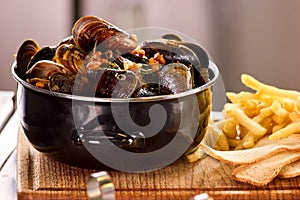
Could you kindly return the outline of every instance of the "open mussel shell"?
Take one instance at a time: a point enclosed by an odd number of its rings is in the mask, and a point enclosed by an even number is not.
[[[144,84],[139,88],[138,88],[132,96],[132,97],[136,98],[145,97],[150,97],[162,95],[174,94],[170,89],[163,86],[158,83],[150,82],[152,83],[148,83]]]
[[[140,82],[136,74],[128,70],[121,70],[101,68],[94,70],[87,70],[86,77],[88,81],[86,84],[82,85],[82,81],[80,80],[80,76],[78,76],[74,86],[77,90],[73,93],[88,96],[94,96],[108,98],[127,98],[131,97],[134,92],[139,86]]]
[[[192,76],[194,81],[193,80],[194,87],[198,87],[202,85],[206,82],[203,78],[201,72],[208,69],[209,61],[209,57],[207,53],[200,45],[184,41],[181,41],[179,37],[177,38],[171,34],[169,35],[163,35],[162,38],[174,38],[172,39],[167,39],[155,40],[145,41],[141,44],[141,48],[145,51],[147,57],[152,57],[158,52],[161,54],[163,54],[167,64],[172,63],[181,63],[185,65],[191,69]]]
[[[53,62],[54,61],[42,60],[34,64],[26,73],[26,78],[30,80],[30,79],[34,78],[38,78],[48,80],[52,74],[57,73],[68,74],[72,75],[71,71],[66,68],[63,65]]]
[[[17,72],[20,77],[24,78],[25,74],[25,73],[28,69],[29,62],[30,62],[32,58],[40,49],[40,47],[38,43],[34,40],[29,39],[29,40],[24,41],[20,47],[19,48],[17,54],[17,59],[16,57],[17,63],[17,69],[16,67]]]
[[[55,55],[53,59],[56,63],[64,65],[67,68],[74,74],[81,70],[82,66],[84,61],[85,55],[81,50],[74,45],[72,44],[61,44],[57,49]]]
[[[50,61],[52,60],[54,56],[56,51],[56,47],[48,46],[41,48],[32,58],[29,63],[27,67],[27,69],[29,69],[38,62],[42,60],[46,60]]]
[[[146,97],[162,95],[178,94],[179,93],[188,91],[193,89],[194,81],[193,76],[192,78],[193,73],[192,69],[181,63],[170,63],[168,64],[163,66],[159,72],[159,77],[158,75],[156,80],[156,78],[142,83],[141,87],[136,90],[132,97]],[[157,73],[152,73],[149,75],[155,74]],[[142,80],[145,80],[144,76]]]
[[[193,43],[187,42],[180,42],[180,45],[184,46],[188,48],[194,52],[199,60],[200,60],[201,66],[201,68],[207,68],[208,70],[209,61],[209,57],[207,53],[204,49],[204,48],[199,45]]]
[[[198,58],[200,61],[201,65],[199,67],[199,71],[201,66],[201,68],[208,68],[209,62],[209,57],[207,52],[201,45],[191,42],[183,41],[181,37],[177,34],[169,33],[171,34],[165,34],[161,36],[161,38],[166,40],[168,42],[166,43],[172,44],[178,46],[184,46],[188,48],[195,53]],[[197,67],[196,65],[195,67]]]
[[[141,49],[145,50],[145,55],[148,57],[154,57],[155,54],[159,52],[160,54],[164,55],[164,58],[167,64],[172,63],[177,63],[177,62],[185,64],[185,65],[190,67],[191,65],[196,66],[201,66],[200,60],[199,60],[197,56],[193,51],[186,47],[178,44],[173,43],[169,43],[168,40],[153,40],[149,41],[144,41],[141,45]]]
[[[71,44],[75,45],[75,42],[72,35],[70,36],[69,36],[63,39],[59,42],[57,46],[59,47],[61,45],[67,44]]]
[[[193,80],[191,70],[185,65],[181,63],[171,63],[165,66],[164,66],[160,72],[160,85],[163,86],[162,89],[163,91],[160,93],[165,94],[171,94],[169,93],[171,90],[172,94],[176,94],[190,90],[193,88]],[[165,91],[163,90],[168,89]]]
[[[95,16],[85,16],[77,20],[72,29],[72,35],[75,42],[84,52],[89,52],[99,45],[102,46],[99,48],[104,49],[117,50],[120,52],[126,52],[130,51],[136,47],[137,43],[136,39],[114,25],[102,19]]]

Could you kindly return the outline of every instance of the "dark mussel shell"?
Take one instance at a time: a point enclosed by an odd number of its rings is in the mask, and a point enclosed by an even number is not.
[[[178,63],[176,62],[182,63],[189,67],[194,66],[201,66],[200,60],[198,58],[194,52],[188,48],[184,46],[176,44],[170,43],[166,40],[154,40],[152,41],[144,41],[141,45],[141,49],[145,50],[146,57],[151,58],[149,57],[154,57],[155,54],[159,52],[160,54],[164,55],[164,58],[166,62],[166,64],[173,63]]]
[[[52,61],[45,60],[41,60],[34,64],[26,73],[26,78],[30,80],[30,79],[34,78],[38,78],[48,80],[51,76],[51,75],[55,73],[70,74],[70,75],[72,74],[71,71],[66,68],[62,65],[59,64]]]
[[[61,44],[57,49],[55,55],[53,59],[56,63],[64,65],[67,68],[74,74],[75,74],[82,69],[82,64],[83,66],[84,60],[86,55],[78,48],[75,45],[71,44]]]
[[[176,45],[177,46],[182,45],[188,48],[195,53],[198,58],[200,61],[201,65],[200,67],[208,68],[209,62],[209,57],[207,53],[204,49],[204,48],[197,44],[189,42],[183,41],[181,37],[179,35],[175,34],[165,34],[161,36],[161,38],[167,40],[167,43]],[[193,66],[196,67],[198,66]],[[200,68],[199,69],[200,71]]]
[[[86,96],[94,96],[108,98],[127,98],[131,97],[134,92],[139,86],[140,82],[136,74],[128,70],[119,70],[104,68],[100,68],[93,70],[88,70],[86,74],[87,81],[86,85],[82,85],[82,81],[80,79],[80,75],[78,78],[78,82],[76,79],[75,86],[76,89],[75,94],[78,94]]]
[[[201,66],[201,68],[205,68],[208,69],[209,63],[209,58],[207,52],[200,46],[196,44],[188,42],[181,42],[178,44],[185,46],[194,52],[199,60],[200,60]],[[196,65],[195,67],[197,67]],[[198,70],[200,70],[199,68]]]
[[[32,58],[40,49],[40,47],[38,43],[34,40],[32,40],[30,39],[23,42],[21,46],[20,46],[18,50],[16,59],[17,61],[17,66],[16,70],[18,74],[21,78],[24,78],[25,74],[25,73],[28,69],[28,66]]]
[[[182,41],[182,39],[179,35],[170,33],[171,34],[165,34],[161,36],[162,39],[173,40],[178,41]]]
[[[103,51],[108,49],[113,50],[117,50],[124,53],[133,50],[137,45],[136,39],[114,25],[102,19],[95,16],[85,16],[77,20],[72,29],[72,35],[75,42],[83,51],[88,52],[92,50],[97,46]]]
[[[181,63],[171,63],[165,66],[164,66],[160,72],[160,85],[163,86],[161,94],[170,94],[170,91],[174,94],[187,91],[192,89],[193,87],[193,80],[191,71],[188,67]],[[164,90],[167,89],[166,91]]]
[[[159,73],[161,75],[157,76],[158,80],[156,82],[156,80],[148,82],[144,82],[141,87],[137,89],[135,93],[134,92],[133,97],[147,97],[161,95],[165,95],[176,94],[178,93],[187,91],[192,89],[193,87],[193,83],[192,70],[185,65],[181,63],[170,63],[167,65],[163,66]],[[151,75],[156,73],[152,73],[148,75]]]
[[[133,97],[139,98],[140,97],[148,97],[162,95],[173,94],[173,92],[167,88],[163,86],[158,83],[145,83],[147,84],[143,84],[140,88],[139,87],[136,91],[132,96]]]
[[[193,70],[194,84],[197,88],[198,87],[208,82],[208,79],[205,77],[203,76],[207,76],[203,73],[206,73],[208,70],[209,63],[209,59],[208,55],[204,49],[200,46],[193,43],[186,42],[182,42],[181,44],[192,50],[196,55],[200,61],[201,65],[202,66],[193,66]]]
[[[59,47],[60,46],[64,44],[71,44],[75,45],[75,42],[72,35],[70,36],[69,36],[60,41],[57,46]]]
[[[27,69],[29,69],[39,61],[44,60],[52,61],[50,60],[52,60],[54,56],[56,51],[56,47],[53,47],[47,46],[42,48],[41,48],[32,58],[29,63]]]

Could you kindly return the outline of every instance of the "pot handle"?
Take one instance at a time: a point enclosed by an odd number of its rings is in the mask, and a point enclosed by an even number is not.
[[[81,128],[75,129],[72,134],[72,140],[75,145],[81,146],[86,142],[90,144],[88,145],[100,145],[104,147],[106,146],[104,145],[115,145],[125,150],[131,151],[138,152],[143,150],[145,146],[146,140],[145,136],[140,132],[134,132],[130,134],[127,134],[122,132],[118,132],[106,130],[87,130],[82,127]],[[110,142],[107,141],[110,140]]]

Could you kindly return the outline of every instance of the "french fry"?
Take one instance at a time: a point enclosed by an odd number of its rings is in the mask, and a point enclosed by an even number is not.
[[[223,135],[225,134],[221,132],[220,135],[219,139],[214,147],[215,149],[223,151],[227,151],[229,150],[229,146],[228,141],[225,135]]]
[[[274,114],[276,115],[273,115],[271,116],[272,120],[278,124],[280,124],[284,122],[285,120],[285,118],[281,116]]]
[[[242,144],[244,148],[249,149],[249,148],[253,148],[255,144],[254,139],[255,141],[253,134],[250,133],[246,135],[244,140]]]
[[[293,122],[295,122],[300,121],[300,113],[296,112],[290,112],[288,118],[289,116],[289,119]]]
[[[267,94],[267,95],[280,97],[285,98],[289,98],[295,100],[300,96],[300,92],[292,90],[279,89],[279,88],[262,83],[250,76],[245,74],[244,73],[241,77],[242,83],[246,86],[251,88],[255,90],[259,93]]]
[[[263,137],[262,135],[258,135],[253,133],[254,132],[248,131],[244,137],[243,137],[241,141],[235,148],[235,150],[238,150],[251,148],[255,146],[255,141]]]
[[[287,126],[277,131],[272,133],[269,137],[269,139],[278,139],[286,137],[292,134],[296,133],[300,131],[300,122],[296,122],[291,124],[290,124]]]
[[[226,95],[229,100],[233,103],[237,104],[238,102],[237,94],[232,92],[227,92]]]
[[[229,92],[227,92],[226,95],[231,102],[235,104],[238,104],[241,100],[245,99],[243,100],[250,100],[248,99],[255,100],[257,96],[258,95],[249,92],[245,92],[243,91],[239,93]]]
[[[294,110],[298,113],[300,113],[300,97],[298,97],[295,102],[294,106]]]
[[[234,148],[238,146],[241,142],[241,140],[237,139],[235,139],[227,138],[229,146],[229,147]]]
[[[234,118],[231,118],[227,119],[223,122],[225,122],[222,129],[224,133],[227,138],[232,138],[232,139],[236,138],[237,134],[236,126],[237,124]]]
[[[286,121],[279,124],[273,125],[272,129],[272,133],[279,131],[279,130],[284,128],[285,127],[292,122],[290,120],[286,120]]]
[[[255,132],[260,135],[264,135],[265,134],[267,130],[258,123],[249,118],[241,109],[236,107],[236,108],[231,111],[234,118],[242,125],[249,130],[252,130],[250,131]]]
[[[206,134],[203,140],[204,143],[210,146],[212,146],[216,149],[225,151],[228,150],[229,150],[229,145],[227,139],[222,130],[219,123],[215,124],[211,124],[209,125],[208,134]]]
[[[266,118],[272,115],[273,113],[271,109],[271,107],[269,107],[261,109],[259,114],[252,118],[255,122],[260,123]]]
[[[237,125],[238,133],[238,137],[239,139],[243,139],[248,132],[248,129],[247,129],[241,125],[239,124]]]
[[[265,133],[268,134],[272,133],[272,126],[273,128],[272,119],[270,118],[265,118],[261,123],[261,124],[265,129],[266,127],[267,132]]]

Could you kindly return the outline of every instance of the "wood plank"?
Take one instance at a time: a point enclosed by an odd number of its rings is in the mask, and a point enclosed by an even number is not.
[[[115,171],[107,171],[111,176],[116,189],[116,198],[119,199],[131,200],[146,199],[152,200],[157,199],[186,199],[199,193],[206,192],[215,199],[235,199],[239,198],[246,199],[300,199],[300,177],[285,179],[281,179],[277,178],[268,185],[264,187],[256,187],[248,184],[235,182],[231,177],[232,166],[227,165],[207,156],[202,160],[192,164],[184,159],[179,160],[173,164],[163,169],[146,173],[127,173]],[[17,148],[17,191],[18,199],[24,199],[28,200],[35,199],[56,199],[60,200],[73,199],[83,200],[88,199],[85,186],[88,175],[95,171],[86,169],[78,168],[63,164],[53,160],[36,151],[28,143],[22,134],[19,134],[19,140]]]

